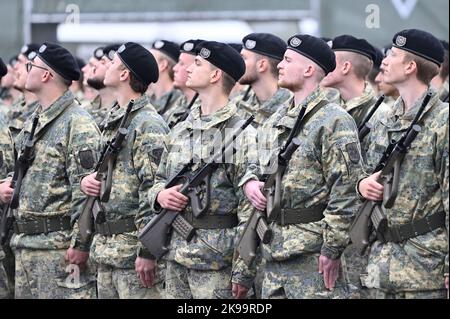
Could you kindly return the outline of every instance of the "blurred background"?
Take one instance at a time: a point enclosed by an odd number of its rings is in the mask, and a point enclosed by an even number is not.
[[[138,42],[144,45],[149,45],[157,39],[165,39],[181,43],[187,39],[198,38],[228,42],[240,42],[245,35],[252,32],[266,32],[273,33],[285,39],[297,33],[303,33],[332,38],[341,34],[349,34],[365,38],[374,44],[381,47],[389,43],[396,32],[406,28],[419,28],[430,32],[441,39],[448,40],[449,26],[449,0],[248,0],[135,0],[131,1],[105,0],[0,0],[0,56],[6,59],[18,53],[23,44],[32,42],[39,43],[46,41],[62,43],[75,54],[86,59],[96,47],[108,43]]]

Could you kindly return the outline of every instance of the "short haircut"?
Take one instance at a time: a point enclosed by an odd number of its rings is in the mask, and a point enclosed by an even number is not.
[[[365,80],[369,74],[373,67],[373,62],[367,57],[357,53],[345,51],[343,55],[341,55],[341,61],[349,61],[352,65],[353,72],[358,79]]]
[[[435,76],[439,74],[439,66],[435,63],[423,58],[409,52],[405,52],[405,54],[403,62],[406,63],[413,61],[417,64],[417,79],[424,84],[428,85]]]

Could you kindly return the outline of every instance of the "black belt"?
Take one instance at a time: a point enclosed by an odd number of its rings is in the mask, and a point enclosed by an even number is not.
[[[219,215],[205,215],[200,218],[195,218],[192,213],[189,212],[182,215],[188,223],[189,223],[196,229],[223,229],[234,228],[239,224],[239,220],[237,214]]]
[[[63,231],[72,229],[71,224],[71,217],[59,217],[57,218],[43,218],[38,220],[32,221],[16,221],[14,224],[14,231],[16,234],[35,235],[44,234],[48,234],[54,232]]]
[[[110,222],[106,222],[101,224],[95,224],[95,228],[97,233],[104,236],[108,236],[109,237],[114,235],[133,232],[137,230],[134,218],[129,218],[127,219]]]
[[[385,241],[397,243],[401,242],[405,240],[419,236],[430,232],[434,230],[445,226],[445,213],[446,212],[442,211],[413,222],[406,224],[398,226],[394,226],[388,227],[386,231],[381,234]]]
[[[302,224],[307,224],[313,222],[321,221],[324,217],[323,213],[328,205],[319,205],[313,208],[303,209],[282,209],[279,215],[276,220],[270,220],[271,222],[275,222],[279,225],[283,226],[287,225]]]

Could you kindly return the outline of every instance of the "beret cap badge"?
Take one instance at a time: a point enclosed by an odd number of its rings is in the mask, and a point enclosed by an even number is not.
[[[28,51],[28,47],[29,46],[25,45],[21,48],[21,53],[23,54]]]
[[[199,55],[203,58],[206,59],[208,59],[210,57],[211,53],[211,51],[210,50],[206,48],[202,48]]]
[[[46,51],[47,47],[45,44],[43,45],[39,48],[39,53],[44,53]]]
[[[252,40],[250,40],[250,39],[246,41],[245,45],[246,49],[249,49],[250,50],[255,48],[256,46],[256,41]]]
[[[302,41],[303,40],[298,39],[300,38],[295,37],[291,39],[290,44],[293,47],[299,47],[301,45]]]
[[[112,50],[108,53],[108,58],[111,60],[113,60],[116,53],[116,51]]]
[[[164,45],[165,45],[163,41],[156,41],[154,44],[154,48],[156,49],[160,49],[164,47]]]
[[[183,47],[184,52],[185,51],[189,51],[188,52],[193,50],[194,48],[194,44],[190,42],[186,43],[185,43]]]
[[[396,45],[400,47],[404,46],[405,44],[406,46],[407,39],[403,36],[399,36],[401,35],[397,36],[396,41]]]
[[[120,47],[117,52],[119,53],[123,53],[126,49],[125,43],[124,45],[120,46]]]

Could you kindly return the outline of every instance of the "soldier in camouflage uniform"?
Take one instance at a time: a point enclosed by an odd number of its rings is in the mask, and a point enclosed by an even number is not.
[[[113,88],[105,86],[104,81],[106,72],[114,58],[116,52],[120,45],[108,45],[100,51],[97,49],[94,53],[98,59],[101,51],[102,56],[100,58],[95,64],[87,81],[88,85],[98,91],[98,95],[91,104],[92,105],[86,107],[86,108],[92,116],[102,132],[106,124],[105,119],[113,106],[117,103]]]
[[[376,58],[376,52],[373,46],[363,39],[357,39],[349,35],[343,35],[335,38],[331,43],[332,48],[336,55],[336,69],[325,78],[321,84],[324,87],[337,89],[340,91],[341,105],[354,119],[358,127],[365,118],[375,104],[377,99],[371,85],[365,80],[372,69],[374,61]],[[383,116],[388,109],[387,105],[382,104],[375,113],[374,118]]]
[[[174,67],[178,62],[180,52],[180,48],[178,44],[164,40],[159,40],[154,42],[150,51],[155,57],[158,63],[159,73],[159,78],[158,82],[152,85],[151,90],[152,94],[151,97],[151,101],[160,115],[167,121],[168,117],[178,100],[181,96],[182,92],[174,87]]]
[[[286,43],[281,39],[275,35],[264,33],[252,33],[243,38],[243,48],[241,54],[246,64],[246,72],[239,82],[241,85],[250,85],[254,93],[249,99],[238,103],[238,114],[242,117],[255,116],[255,125],[259,126],[281,107],[292,95],[288,90],[278,87],[278,71],[277,66],[281,61],[286,50]]]
[[[375,289],[375,298],[445,298],[448,287],[449,250],[448,243],[449,215],[449,158],[448,154],[449,140],[449,105],[440,101],[438,93],[429,87],[430,80],[438,74],[440,65],[443,61],[444,51],[439,41],[429,33],[419,30],[412,29],[400,32],[394,36],[392,51],[383,62],[384,81],[396,87],[400,93],[400,97],[389,114],[383,119],[376,123],[370,136],[367,156],[369,168],[375,168],[389,142],[393,139],[398,141],[416,116],[427,92],[432,91],[432,97],[418,121],[421,131],[413,142],[401,165],[398,195],[393,206],[388,209],[382,206],[383,213],[387,216],[388,230],[383,235],[387,238],[386,242],[378,240],[371,244],[367,272],[362,278],[364,286]],[[379,172],[360,181],[358,185],[359,191],[364,198],[375,201],[383,200],[384,187],[378,182]],[[426,230],[418,224],[426,217]],[[400,228],[398,235],[392,230]],[[407,231],[413,228],[415,232]]]
[[[13,145],[11,136],[6,123],[5,118],[1,113],[0,116],[0,184],[0,188],[5,186],[4,181],[8,174],[13,170],[14,158]],[[8,269],[9,264],[3,264],[6,262],[5,258],[5,254],[1,246],[0,249],[0,299],[11,298],[13,289],[11,286],[12,283],[4,268]],[[6,74],[7,70],[0,57],[0,78]],[[0,196],[0,212],[2,211],[3,205],[8,201]]]
[[[299,149],[294,153],[286,172],[281,187],[282,193],[280,217],[267,221],[273,233],[272,242],[262,247],[263,258],[267,261],[262,291],[262,298],[291,298],[295,299],[332,298],[346,298],[346,290],[340,271],[340,257],[348,242],[348,231],[355,208],[357,196],[353,185],[362,169],[357,129],[351,116],[338,105],[328,102],[325,92],[319,87],[320,81],[335,68],[335,55],[325,42],[320,39],[306,35],[298,35],[290,38],[284,59],[279,65],[279,85],[294,91],[294,98],[289,101],[289,106],[281,108],[258,129],[259,142],[266,140],[272,147],[266,155],[260,156],[261,170],[256,174],[273,173],[265,169],[271,160],[275,157],[291,132],[302,108],[306,108],[307,122],[297,136],[301,143]],[[251,284],[251,272],[240,257],[233,271],[233,295],[238,298],[244,297]],[[247,183],[245,190],[246,195],[257,209],[265,211],[266,200],[260,189],[264,184],[255,180]]]
[[[27,119],[32,115],[38,106],[39,103],[36,95],[26,90],[25,87],[27,78],[26,63],[32,61],[36,56],[36,51],[31,51],[26,58],[24,54],[20,54],[18,61],[15,65],[14,68],[16,76],[16,79],[13,84],[15,89],[22,92],[22,97],[16,106],[18,107],[19,112],[11,116],[9,123],[9,128],[12,135],[14,141],[19,133],[21,132]]]
[[[75,237],[69,253],[74,262],[78,264],[86,262],[89,253],[98,266],[98,297],[102,299],[161,299],[163,277],[160,273],[156,278],[149,279],[153,272],[149,265],[148,256],[139,248],[137,238],[138,230],[144,226],[150,210],[146,195],[153,183],[162,152],[165,148],[165,138],[169,130],[164,121],[151,104],[145,93],[150,83],[155,83],[158,78],[158,70],[156,61],[149,51],[136,43],[127,43],[119,48],[105,76],[105,85],[114,89],[118,103],[112,110],[102,134],[100,149],[115,136],[130,100],[135,100],[129,119],[128,134],[125,144],[119,153],[112,177],[113,182],[110,200],[103,204],[105,212],[104,221],[96,223],[96,234],[90,247]],[[83,192],[90,196],[99,196],[100,184],[95,178],[96,173],[83,178],[81,185]]]
[[[449,45],[447,41],[441,41],[444,48],[444,61],[441,65],[439,73],[431,82],[432,87],[434,87],[438,92],[441,100],[448,103],[449,93]]]
[[[170,128],[175,127],[180,122],[184,121],[194,107],[200,105],[197,93],[186,85],[188,75],[187,68],[194,63],[195,58],[197,54],[196,50],[196,46],[204,40],[196,40],[192,39],[185,42],[180,46],[180,54],[178,62],[173,68],[174,74],[174,87],[182,92],[183,94],[177,101],[174,107],[166,113],[166,120]]]
[[[247,181],[243,179],[248,164],[256,162],[256,150],[249,149],[255,145],[255,130],[249,126],[235,144],[239,150],[233,158],[228,159],[211,175],[211,209],[202,217],[194,218],[186,197],[179,193],[181,185],[164,190],[167,180],[176,174],[193,158],[195,163],[193,170],[211,159],[211,147],[218,147],[210,141],[229,139],[229,133],[242,124],[241,118],[237,116],[236,104],[229,102],[228,96],[232,88],[245,72],[245,64],[240,55],[231,47],[225,44],[205,41],[198,46],[199,54],[195,59],[195,63],[188,68],[189,75],[187,85],[200,93],[201,107],[195,107],[186,121],[177,125],[170,134],[168,151],[164,152],[154,186],[149,193],[150,205],[156,209],[162,208],[182,212],[182,216],[196,228],[196,235],[189,243],[174,231],[170,240],[168,254],[163,257],[167,260],[166,283],[166,297],[180,299],[212,299],[221,297],[224,291],[230,291],[231,287],[230,281],[234,248],[239,230],[238,224],[244,224],[250,213],[250,208],[240,187]]]
[[[10,244],[15,254],[16,263],[15,292],[16,298],[58,299],[63,298],[95,298],[95,284],[88,268],[82,275],[77,266],[66,264],[65,253],[70,243],[72,229],[71,220],[79,208],[83,198],[80,188],[80,177],[91,171],[94,161],[93,152],[98,143],[99,135],[98,129],[88,114],[75,103],[74,96],[68,89],[73,80],[77,80],[80,74],[73,56],[65,49],[55,44],[45,43],[40,47],[38,55],[33,62],[28,62],[27,67],[28,74],[26,89],[36,94],[39,100],[39,105],[36,111],[25,124],[16,141],[16,151],[20,153],[29,136],[35,119],[38,115],[38,123],[34,137],[33,162],[24,177],[20,193],[20,206],[14,213],[14,233]],[[1,197],[10,201],[13,189],[1,187]]]
[[[347,35],[343,35],[335,38],[331,43],[332,48],[336,55],[336,67],[335,71],[331,73],[322,81],[322,85],[326,87],[332,87],[339,90],[341,98],[340,104],[355,120],[357,127],[359,127],[376,102],[377,98],[372,87],[366,79],[372,68],[377,57],[376,51],[373,46],[363,39],[357,39],[352,36]],[[362,286],[359,279],[360,274],[366,266],[368,256],[360,256],[356,249],[351,244],[343,254],[342,263],[345,277],[351,291],[350,298],[366,298],[368,293]],[[390,108],[384,103],[380,105],[370,122],[373,123],[377,117],[383,117]],[[367,147],[365,138],[361,143],[361,147],[364,159]]]

